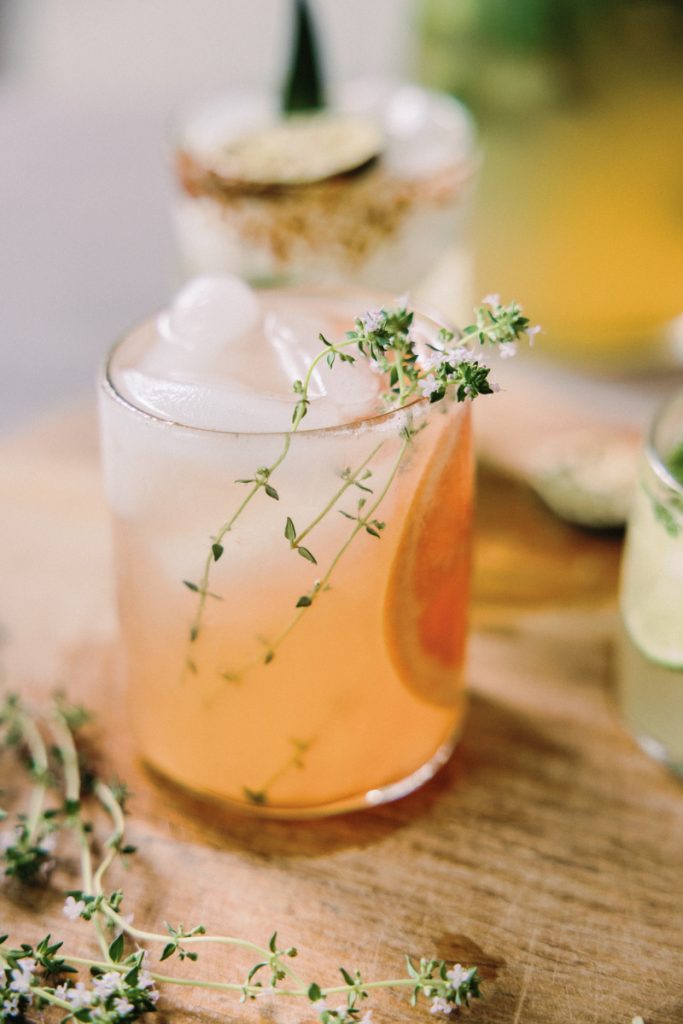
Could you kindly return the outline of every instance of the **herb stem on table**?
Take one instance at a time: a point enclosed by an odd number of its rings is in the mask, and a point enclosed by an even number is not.
[[[104,887],[107,875],[118,859],[129,856],[135,849],[126,842],[125,787],[109,785],[87,768],[88,786],[84,790],[82,757],[78,748],[76,730],[86,721],[82,712],[58,700],[48,716],[34,716],[15,698],[9,698],[0,710],[0,724],[5,746],[28,747],[54,780],[52,792],[60,795],[62,805],[49,820],[51,829],[75,834],[80,850],[81,888],[68,892],[63,912],[73,920],[82,919],[94,926],[96,940],[101,946],[107,924],[115,935],[98,957],[66,952],[63,943],[48,935],[36,943],[10,947],[8,935],[0,937],[0,1021],[22,1020],[30,1007],[37,1010],[53,1005],[64,1012],[63,1022],[78,1021],[93,1024],[129,1024],[154,1011],[161,991],[170,986],[202,989],[239,996],[242,1002],[282,997],[301,1000],[321,1024],[368,1024],[372,1011],[361,1012],[361,1007],[374,991],[385,989],[410,989],[412,1003],[429,1000],[431,1011],[449,1013],[481,995],[477,967],[448,966],[444,961],[424,958],[418,962],[406,957],[406,974],[392,978],[365,980],[360,971],[340,967],[341,984],[308,981],[290,965],[298,949],[281,945],[274,931],[266,946],[236,936],[207,934],[203,924],[192,927],[166,925],[165,933],[135,927],[121,911],[124,893],[119,889],[107,894]],[[197,963],[204,945],[239,947],[256,955],[257,961],[242,980],[217,980],[205,977],[182,977],[154,968],[152,951],[138,946],[141,941],[155,947],[158,964],[175,959]],[[112,828],[100,850],[93,826],[82,818],[85,801],[96,802],[110,817]],[[54,766],[40,732],[49,730],[54,740]],[[7,874],[14,862],[9,846],[2,852]],[[32,788],[29,803],[32,807],[38,783],[29,763]],[[42,744],[48,762],[38,754]],[[21,880],[35,882],[35,873]],[[130,950],[127,938],[139,944]],[[38,846],[35,856],[44,863]]]

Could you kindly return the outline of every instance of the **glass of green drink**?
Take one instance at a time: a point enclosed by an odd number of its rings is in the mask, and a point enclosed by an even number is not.
[[[642,748],[683,777],[683,392],[679,392],[661,408],[653,423],[642,454],[637,487],[631,514],[623,563],[620,600],[622,624],[619,652],[619,694],[622,713]]]

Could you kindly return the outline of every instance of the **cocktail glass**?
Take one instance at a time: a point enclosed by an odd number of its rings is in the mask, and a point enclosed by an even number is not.
[[[100,390],[104,465],[108,496],[114,515],[120,613],[132,723],[143,758],[174,783],[244,809],[274,816],[318,816],[398,798],[426,781],[451,754],[462,724],[465,702],[462,679],[469,577],[472,468],[468,403],[419,401],[402,409],[317,429],[240,431],[197,426],[192,416],[161,414],[131,393],[127,377],[153,345],[157,327],[151,320],[122,339],[109,356]],[[369,303],[367,295],[295,292],[292,303],[340,338]],[[265,466],[273,496],[262,489],[228,530],[220,531],[239,509]],[[205,560],[211,539],[220,535],[220,550]],[[433,333],[438,326],[419,316],[418,329]],[[290,547],[291,529],[308,555]],[[262,299],[266,305],[284,299],[275,290]]]
[[[398,292],[414,288],[431,272],[446,250],[451,250],[449,285],[450,301],[463,294],[466,307],[471,303],[468,225],[478,158],[473,124],[465,108],[451,97],[421,88],[362,79],[343,89],[329,112],[295,117],[293,124],[323,126],[336,117],[334,136],[296,135],[294,159],[304,178],[281,173],[284,160],[271,153],[268,132],[284,125],[276,94],[231,93],[187,111],[180,119],[175,141],[177,191],[175,218],[182,274],[190,278],[196,274],[230,272],[259,285],[305,282],[356,282],[368,287]],[[272,159],[272,180],[261,163],[251,181],[225,161],[229,147],[260,132],[260,159]],[[360,130],[369,128],[379,140],[379,151],[361,149],[356,166],[343,163]],[[317,175],[320,152],[336,146],[342,164],[336,169],[333,155]]]
[[[640,745],[650,754],[683,776],[683,393],[679,393],[660,409],[647,437],[640,463],[639,478],[630,520],[623,563],[620,600],[622,627],[619,649],[619,690],[622,712]]]

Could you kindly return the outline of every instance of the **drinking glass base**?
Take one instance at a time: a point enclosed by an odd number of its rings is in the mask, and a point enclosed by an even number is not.
[[[204,800],[240,814],[254,817],[276,819],[316,819],[348,813],[374,807],[403,798],[426,784],[449,760],[459,741],[463,725],[459,724],[446,741],[440,745],[430,759],[408,775],[399,780],[387,783],[382,786],[325,803],[308,806],[280,804],[255,804],[235,799],[213,791],[195,788],[183,781],[174,777],[172,773],[145,759],[145,764],[154,775],[190,796]]]
[[[683,760],[672,756],[665,746],[660,742],[652,737],[644,734],[636,734],[635,738],[638,745],[647,755],[664,765],[671,772],[683,781]]]

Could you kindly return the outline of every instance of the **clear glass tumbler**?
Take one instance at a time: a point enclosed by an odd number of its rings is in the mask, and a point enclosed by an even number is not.
[[[462,675],[468,602],[472,476],[468,403],[417,401],[406,408],[340,426],[285,433],[238,433],[192,427],[141,410],[120,387],[121,370],[149,343],[150,322],[123,338],[111,353],[102,380],[100,403],[106,485],[115,525],[115,552],[131,720],[143,759],[173,782],[249,811],[277,816],[318,816],[398,798],[426,781],[451,754],[465,713]],[[224,535],[203,598],[195,586],[204,571],[210,540],[240,507],[257,467],[276,467],[269,478],[280,500],[261,493]],[[317,564],[289,549],[285,516],[292,520]]]
[[[417,87],[374,80],[351,82],[336,98],[329,111],[283,119],[276,94],[234,92],[188,109],[179,118],[174,140],[176,178],[175,221],[182,276],[231,272],[256,285],[303,283],[362,283],[364,287],[402,291],[415,288],[433,269],[445,252],[451,250],[449,285],[452,294],[466,293],[465,306],[470,303],[468,226],[478,159],[474,125],[465,107],[449,96]],[[252,178],[235,170],[229,154],[246,143],[260,164]],[[356,166],[347,166],[348,146],[355,152],[358,132],[376,137],[378,150],[360,148]],[[294,150],[273,151],[284,123],[297,125],[290,139]],[[283,173],[284,162],[294,161],[291,175]],[[342,163],[335,169],[335,152]]]
[[[663,406],[653,422],[641,459],[638,484],[631,514],[623,563],[620,600],[622,621],[618,673],[621,708],[627,722],[642,748],[683,776],[683,392]]]

